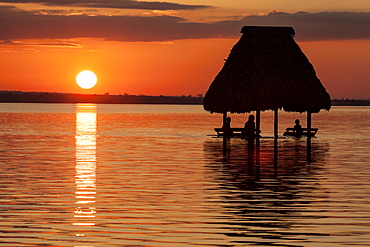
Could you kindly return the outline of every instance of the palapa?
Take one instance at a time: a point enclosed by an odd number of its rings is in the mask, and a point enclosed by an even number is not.
[[[247,113],[253,111],[259,111],[283,109],[286,111],[316,113],[323,109],[329,110],[331,106],[330,97],[316,75],[314,68],[293,38],[295,33],[293,27],[274,27],[246,26],[241,29],[242,36],[232,49],[223,67],[211,84],[205,95],[203,105],[205,110],[218,113]]]

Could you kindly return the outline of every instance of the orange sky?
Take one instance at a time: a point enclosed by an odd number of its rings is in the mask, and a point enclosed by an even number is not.
[[[66,5],[62,0],[48,0],[48,5],[34,4],[25,4],[32,1],[0,1],[0,90],[45,91],[49,92],[131,94],[158,95],[191,95],[204,94],[210,84],[221,68],[232,47],[240,37],[240,28],[245,25],[287,25],[295,27],[295,39],[315,68],[318,76],[332,98],[370,98],[370,3],[366,1],[354,1],[352,7],[346,5],[346,1],[313,1],[300,6],[294,5],[295,1],[279,1],[278,5],[271,0],[257,1],[236,0],[231,2],[218,0],[210,1],[189,0],[178,2],[140,2],[125,0],[110,1],[107,7],[107,1],[97,0],[91,2],[92,6],[86,6],[86,1],[75,0],[75,5]],[[75,82],[76,75],[81,71],[86,69],[94,71],[98,77],[98,83],[93,89],[85,90],[79,88]]]

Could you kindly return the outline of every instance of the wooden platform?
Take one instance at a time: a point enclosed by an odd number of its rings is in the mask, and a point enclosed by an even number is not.
[[[294,128],[286,128],[286,131],[282,134],[285,136],[296,136],[298,135],[294,132]],[[310,136],[313,137],[315,136],[318,130],[318,128],[311,128],[311,131]],[[302,128],[302,132],[301,136],[308,136],[308,132],[307,128]]]
[[[231,128],[232,134],[231,132],[231,137],[235,136],[239,137],[242,136],[242,131],[243,133],[244,128]],[[282,134],[285,136],[296,136],[296,133],[294,132],[294,128],[286,128],[286,131]],[[224,129],[222,128],[214,128],[214,129],[216,132],[218,137],[224,136]],[[318,128],[311,128],[311,132],[310,136],[313,137],[315,136],[318,131]],[[301,136],[307,136],[308,133],[307,128],[302,128],[302,132]]]
[[[230,128],[232,132],[233,133],[229,136],[241,136],[242,134],[242,130],[243,132],[244,128]],[[217,132],[217,136],[219,136],[219,137],[224,135],[224,129],[222,128],[215,128],[213,129]]]

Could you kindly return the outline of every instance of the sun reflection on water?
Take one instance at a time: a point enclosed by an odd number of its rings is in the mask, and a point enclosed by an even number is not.
[[[76,133],[75,137],[76,141],[76,167],[75,165],[76,173],[75,179],[76,187],[75,197],[76,199],[76,207],[74,213],[75,221],[72,225],[85,226],[91,226],[95,225],[93,219],[95,218],[96,210],[95,206],[96,184],[96,130],[97,124],[96,105],[84,104],[78,104],[76,107]]]

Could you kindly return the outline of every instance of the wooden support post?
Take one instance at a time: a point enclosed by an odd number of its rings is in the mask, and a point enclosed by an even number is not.
[[[310,162],[311,160],[311,126],[312,118],[311,113],[309,110],[307,113],[307,161]]]
[[[277,178],[278,176],[278,139],[276,138],[274,138],[274,177]]]
[[[255,161],[256,159],[255,166],[255,179],[256,181],[260,181],[260,142],[258,142],[260,141],[256,142],[256,154]]]
[[[309,110],[307,113],[307,134],[308,132],[307,138],[311,138],[311,124],[312,118],[311,113]]]
[[[227,159],[226,154],[227,156],[227,141],[228,139],[224,137],[223,138],[223,158],[225,162]]]
[[[260,169],[260,110],[257,110],[256,113],[256,135],[257,133],[256,140],[256,145],[255,166],[255,179],[256,181],[260,181],[260,175],[259,177]]]
[[[226,121],[227,117],[227,112],[224,112],[223,115],[223,125],[221,126],[225,126]]]
[[[278,137],[278,109],[275,109],[274,112],[274,138],[277,139]]]
[[[260,110],[257,110],[256,113],[256,134],[257,134],[256,138],[256,142],[259,142],[260,132],[261,132],[260,129]]]
[[[274,110],[274,176],[277,177],[278,175],[278,108]]]

